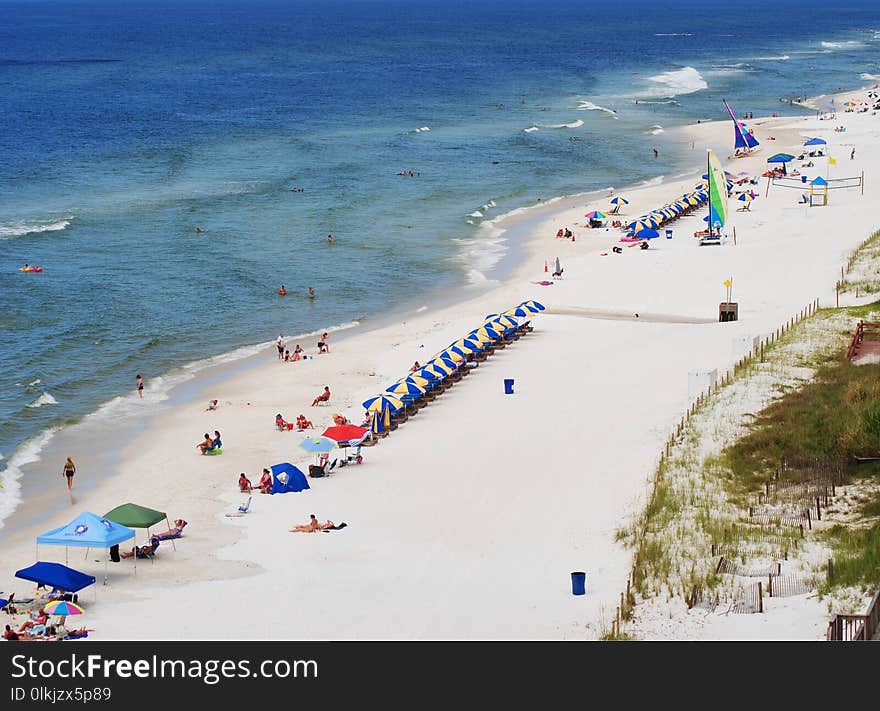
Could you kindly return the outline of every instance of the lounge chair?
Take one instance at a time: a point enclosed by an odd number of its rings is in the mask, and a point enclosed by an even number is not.
[[[225,517],[240,517],[248,513],[250,505],[252,500],[252,496],[249,496],[248,500],[243,504],[239,506],[236,512],[232,513],[227,513]]]
[[[141,550],[141,547],[136,547],[136,557],[139,559],[150,559],[152,562],[161,540],[154,536],[151,539],[151,547],[145,552]]]

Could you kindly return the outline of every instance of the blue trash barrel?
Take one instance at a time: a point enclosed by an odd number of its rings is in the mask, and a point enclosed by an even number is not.
[[[572,595],[585,595],[585,588],[586,572],[571,572],[572,590]]]
[[[673,237],[673,230],[671,229],[666,229],[665,231],[665,235],[667,239],[672,239]]]
[[[806,183],[807,181],[807,177],[806,175],[802,175],[801,177],[802,183]]]
[[[513,394],[514,392],[513,388],[514,384],[514,379],[504,379],[504,390],[505,394]]]

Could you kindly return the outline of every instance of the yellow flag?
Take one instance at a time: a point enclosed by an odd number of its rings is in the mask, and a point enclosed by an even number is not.
[[[732,280],[725,280],[723,283],[725,287],[730,288],[732,285]]]
[[[836,159],[830,156],[828,158],[828,164],[831,165],[836,165],[837,163]]]

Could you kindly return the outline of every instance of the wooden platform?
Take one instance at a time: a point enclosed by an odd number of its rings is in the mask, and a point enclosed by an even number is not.
[[[857,365],[880,362],[880,323],[859,321],[846,351],[845,358]]]

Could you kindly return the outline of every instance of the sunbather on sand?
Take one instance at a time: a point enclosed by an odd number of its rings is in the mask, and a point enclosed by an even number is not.
[[[165,540],[173,538],[177,538],[181,536],[184,528],[187,526],[188,522],[183,519],[176,519],[174,522],[175,526],[168,531],[156,534],[154,537],[160,540]]]
[[[204,440],[201,442],[194,445],[201,450],[201,454],[206,454],[205,453],[213,448],[213,443],[210,434],[206,433],[204,435]]]
[[[323,402],[329,401],[331,395],[330,391],[329,386],[325,386],[324,391],[316,397],[313,401],[312,406],[316,406],[318,403]]]
[[[291,529],[290,532],[313,532],[331,529],[336,525],[329,519],[323,523],[319,522],[314,514],[310,514],[310,523],[298,525]]]
[[[238,484],[239,484],[241,494],[242,493],[251,493],[253,488],[252,484],[248,477],[242,472],[240,476]]]

